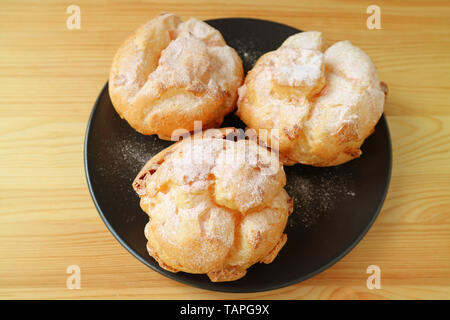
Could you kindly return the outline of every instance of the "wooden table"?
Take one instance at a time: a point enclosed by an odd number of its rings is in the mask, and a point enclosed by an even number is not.
[[[0,298],[117,298],[122,299],[185,298],[352,299],[449,299],[450,295],[450,6],[448,1],[409,1],[404,3],[389,1],[352,1],[346,2],[277,0],[241,1],[148,1],[62,1],[44,0],[40,1],[2,1],[0,18]],[[365,50],[377,65],[381,79],[389,84],[390,92],[385,109],[392,136],[394,162],[390,189],[381,214],[360,244],[336,265],[307,281],[278,290],[252,294],[229,294],[206,291],[175,282],[149,269],[126,251],[114,238],[100,219],[89,194],[84,175],[83,158],[83,142],[87,121],[97,95],[107,79],[112,57],[119,45],[130,32],[162,11],[173,12],[184,18],[194,16],[203,19],[226,17],[248,17],[268,19],[306,30],[319,30],[324,32],[327,43],[348,39]],[[66,289],[66,267],[77,264],[81,269],[81,290]],[[368,30],[366,7],[376,3],[381,9],[381,30]],[[73,3],[81,8],[81,30],[68,30],[66,8]],[[366,268],[373,264],[381,267],[381,289],[368,290]]]

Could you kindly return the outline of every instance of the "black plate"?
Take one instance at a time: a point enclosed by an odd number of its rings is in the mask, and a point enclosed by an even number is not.
[[[251,292],[275,289],[303,281],[328,268],[349,252],[361,239],[372,225],[382,206],[389,185],[391,169],[391,143],[386,121],[383,115],[374,132],[364,143],[362,157],[340,166],[327,168],[318,168],[300,165],[285,168],[287,179],[286,191],[294,198],[295,207],[285,230],[289,240],[272,264],[257,264],[251,267],[245,277],[235,282],[211,283],[206,275],[195,275],[182,272],[175,274],[160,268],[156,261],[147,254],[144,229],[149,217],[139,208],[139,200],[131,185],[134,178],[146,161],[172,143],[137,133],[113,109],[106,84],[96,102],[88,124],[85,142],[85,168],[88,185],[94,202],[105,224],[121,244],[142,262],[154,270],[177,281],[206,289],[230,292]],[[287,37],[300,31],[291,27],[268,21],[249,19],[219,19],[206,21],[221,32],[229,45],[236,49],[243,60],[246,72],[252,67],[258,57],[264,53],[278,48]],[[222,126],[245,127],[235,115],[229,115]]]

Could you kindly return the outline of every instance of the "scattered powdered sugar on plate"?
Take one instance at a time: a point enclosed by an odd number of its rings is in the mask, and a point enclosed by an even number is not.
[[[285,188],[289,195],[294,198],[294,210],[289,219],[288,226],[293,227],[301,225],[305,228],[311,227],[317,222],[319,218],[325,215],[330,214],[336,209],[340,202],[348,200],[356,196],[354,189],[354,182],[351,172],[343,173],[338,167],[320,168],[316,168],[304,166],[305,170],[299,170],[298,165],[294,167],[285,167],[287,178],[287,184]]]
[[[241,58],[244,66],[244,71],[249,71],[254,65],[260,56],[261,56],[265,53],[256,42],[248,39],[234,39],[231,46],[236,50],[238,54]]]
[[[95,153],[95,158],[97,162],[95,169],[98,179],[91,181],[95,187],[99,181],[103,182],[98,187],[104,197],[118,197],[131,200],[125,200],[116,205],[114,209],[121,215],[126,223],[132,223],[143,212],[139,210],[130,210],[129,203],[132,202],[139,208],[139,200],[132,187],[132,182],[138,173],[147,161],[173,142],[159,140],[157,136],[147,136],[141,135],[130,128],[126,122],[120,119],[115,113],[109,124],[113,127],[117,126],[121,128],[111,132],[108,138],[104,139],[101,145],[97,145],[91,152]],[[98,197],[102,196],[98,193]]]
[[[145,137],[144,135],[143,139],[125,139],[116,141],[115,144],[116,144],[114,152],[120,152],[121,157],[115,157],[116,159],[115,167],[119,170],[115,173],[119,175],[124,173],[122,169],[121,171],[121,167],[125,165],[130,169],[137,174],[147,161],[148,161],[155,155],[162,150],[160,144],[156,143],[151,143],[151,140],[159,139],[155,136],[151,136]],[[130,183],[134,180],[135,176],[127,178],[131,178]]]

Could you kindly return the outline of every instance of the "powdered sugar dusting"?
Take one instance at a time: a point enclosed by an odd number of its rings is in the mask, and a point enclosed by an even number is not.
[[[241,58],[244,66],[244,71],[249,71],[255,64],[259,57],[265,53],[256,42],[250,39],[233,39],[233,47],[237,52]]]
[[[169,161],[174,178],[179,184],[184,184],[207,179],[212,169],[215,164],[217,155],[222,148],[222,140],[216,139],[217,143],[209,143],[205,140],[194,141],[194,139],[183,145]]]
[[[294,199],[294,213],[290,216],[288,224],[291,228],[300,225],[306,228],[312,227],[320,218],[332,213],[340,203],[351,199],[357,196],[355,189],[353,177],[351,173],[344,173],[336,167],[322,168],[315,168],[311,171],[296,170],[292,167],[287,167],[286,169],[289,179],[285,189]]]
[[[317,81],[324,76],[324,70],[323,66],[324,62],[323,52],[305,49],[291,48],[280,48],[277,52],[277,54],[273,56],[274,69],[273,74],[274,78],[280,85],[295,86],[311,86],[316,85]]]

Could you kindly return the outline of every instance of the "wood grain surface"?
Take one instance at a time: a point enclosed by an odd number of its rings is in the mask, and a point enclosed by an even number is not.
[[[299,1],[295,0],[231,1],[79,1],[2,1],[0,18],[0,298],[70,299],[74,298],[125,299],[179,298],[238,299],[450,299],[450,289],[450,1]],[[194,16],[203,19],[227,17],[247,17],[267,19],[287,24],[303,30],[321,30],[329,44],[347,38],[365,50],[374,60],[382,80],[388,83],[390,91],[385,111],[391,132],[394,158],[391,186],[381,214],[359,245],[333,267],[302,283],[277,290],[251,294],[235,294],[211,292],[177,283],[149,269],[126,251],[114,238],[100,219],[89,194],[84,175],[83,158],[83,142],[87,121],[97,96],[108,77],[111,60],[117,48],[128,34],[161,11],[173,12],[184,18]],[[66,289],[66,267],[79,264],[81,271],[81,290]],[[81,9],[81,30],[68,30],[66,7],[76,3]],[[366,7],[376,3],[381,9],[381,30],[368,30]],[[377,264],[381,269],[381,289],[368,290],[366,267]]]

